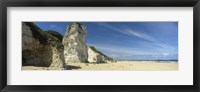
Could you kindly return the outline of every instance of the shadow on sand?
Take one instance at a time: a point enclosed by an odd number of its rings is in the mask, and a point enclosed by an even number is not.
[[[67,65],[67,70],[80,69],[82,67],[79,66]]]

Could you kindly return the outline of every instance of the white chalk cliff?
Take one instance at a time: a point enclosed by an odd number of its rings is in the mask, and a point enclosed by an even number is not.
[[[95,50],[93,48],[95,47],[88,46],[88,61],[91,63],[105,63],[109,61],[108,59],[107,59],[102,55]]]
[[[86,42],[85,38],[86,34],[87,30],[86,32],[86,27],[83,25],[79,23],[75,23],[77,22],[73,23],[72,24],[67,26],[65,34],[63,38],[63,41],[62,42],[64,46],[64,54],[65,62],[77,62],[88,63],[88,56]]]
[[[88,46],[87,48],[86,41],[85,37],[87,32],[86,30],[86,26],[82,24],[76,22],[69,25],[68,25],[66,30],[67,30],[63,38],[64,51],[65,62],[76,62],[89,63],[93,62],[98,63],[105,63],[113,60],[114,59],[110,58],[99,51],[94,47],[92,46]]]
[[[71,24],[67,26],[66,31],[64,35],[64,37],[62,37],[62,35],[57,32],[53,31],[44,31],[34,24],[35,23],[29,22],[23,22],[22,25],[22,65],[25,66],[43,66],[47,67],[64,68],[66,67],[66,63],[70,62],[81,63],[102,63],[113,62],[113,59],[109,57],[102,53],[93,46],[87,46],[86,43],[86,39],[85,37],[87,33],[86,28],[86,26],[82,24],[76,22]]]

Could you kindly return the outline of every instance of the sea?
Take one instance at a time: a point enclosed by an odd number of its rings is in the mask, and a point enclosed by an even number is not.
[[[141,62],[154,62],[167,63],[178,63],[178,60],[116,60],[119,61],[125,61],[136,62],[140,61]]]

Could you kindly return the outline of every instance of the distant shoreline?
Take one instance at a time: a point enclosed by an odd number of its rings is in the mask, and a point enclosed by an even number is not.
[[[113,60],[120,61],[179,61],[177,60],[138,60],[136,59],[137,60],[132,60],[126,59],[128,60],[124,59],[115,59]]]
[[[154,63],[152,62],[159,63],[178,63],[178,61],[161,61],[147,60],[117,60],[115,61],[122,62],[151,62]]]

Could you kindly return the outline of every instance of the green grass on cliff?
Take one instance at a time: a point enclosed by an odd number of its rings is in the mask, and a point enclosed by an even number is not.
[[[102,55],[109,60],[113,60],[113,59],[107,56],[101,52],[97,50],[94,46],[89,46],[93,51],[100,54],[101,55]]]
[[[58,32],[51,30],[47,30],[49,31],[44,31],[47,33],[55,37],[57,37],[61,42],[63,38],[63,36],[59,33]]]
[[[62,40],[61,40],[55,36],[43,31],[43,30],[33,23],[31,22],[24,22],[24,23],[31,28],[29,29],[33,31],[32,32],[34,38],[39,40],[41,44],[45,45],[58,46],[58,47],[62,46]]]

